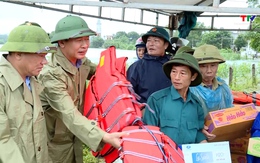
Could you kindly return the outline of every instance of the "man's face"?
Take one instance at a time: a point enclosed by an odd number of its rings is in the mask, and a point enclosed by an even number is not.
[[[63,54],[65,55],[67,59],[71,61],[72,63],[76,62],[76,60],[84,58],[86,54],[90,44],[89,36],[85,36],[83,37],[75,38],[71,38],[67,40],[59,41],[59,45]]]
[[[201,64],[199,65],[200,71],[202,75],[203,81],[212,81],[216,76],[218,68],[219,63],[204,63],[206,64]]]
[[[148,36],[146,44],[146,47],[149,55],[154,56],[163,56],[165,54],[165,50],[168,46],[169,43],[164,40],[163,38],[151,36]]]
[[[34,54],[36,53],[21,53],[20,64],[20,68],[19,68],[22,73],[26,76],[38,76],[44,65],[48,63],[46,59],[46,53]]]
[[[171,79],[171,81],[173,85],[176,90],[184,90],[189,88],[191,81],[194,81],[196,79],[197,75],[197,73],[195,73],[192,77],[191,71],[189,67],[184,65],[173,65],[172,68],[170,75]]]

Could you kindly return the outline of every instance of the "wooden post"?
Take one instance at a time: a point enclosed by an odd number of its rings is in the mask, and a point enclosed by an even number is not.
[[[252,86],[256,86],[256,81],[255,68],[255,64],[252,64]]]
[[[229,67],[229,84],[230,88],[232,85],[233,75],[233,71],[232,67]]]

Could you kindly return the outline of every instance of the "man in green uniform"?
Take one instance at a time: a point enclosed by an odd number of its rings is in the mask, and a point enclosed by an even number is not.
[[[117,148],[120,148],[120,137],[126,133],[107,133],[98,127],[95,121],[88,120],[87,118],[82,115],[84,101],[84,92],[86,88],[86,80],[89,79],[94,74],[96,65],[90,62],[85,56],[90,43],[89,36],[97,34],[91,30],[83,19],[77,16],[68,15],[60,20],[57,24],[55,31],[50,42],[58,44],[58,50],[56,54],[52,55],[50,63],[46,65],[39,77],[39,79],[45,87],[41,99],[43,107],[46,112],[45,117],[46,117],[49,149],[50,156],[55,163],[83,163],[83,157],[82,142],[95,151],[99,150],[103,147],[104,143],[108,143]]]
[[[43,67],[47,62],[45,57],[48,52],[52,52],[51,43],[47,33],[40,27],[28,22],[13,29],[9,35],[7,42],[1,47],[1,51],[10,52],[7,54],[3,54],[0,63],[0,162],[7,163],[48,163],[48,152],[47,141],[46,124],[43,111],[39,97],[40,93],[43,89],[35,77],[39,74]]]

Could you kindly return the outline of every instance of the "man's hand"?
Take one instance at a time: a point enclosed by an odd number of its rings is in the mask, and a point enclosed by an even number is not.
[[[213,140],[216,136],[217,135],[211,134],[208,132],[208,127],[204,125],[204,130],[203,128],[202,133],[206,136],[207,140]]]
[[[117,149],[120,148],[121,144],[121,137],[124,136],[129,135],[129,133],[125,132],[115,132],[113,133],[106,133],[103,137],[102,141],[105,143],[107,143],[111,145]]]

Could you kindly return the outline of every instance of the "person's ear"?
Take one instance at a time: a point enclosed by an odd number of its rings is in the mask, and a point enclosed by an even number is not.
[[[165,51],[169,45],[169,43],[165,41],[164,46]]]
[[[21,60],[22,56],[22,53],[16,52],[13,53],[13,54],[17,60]]]
[[[198,73],[194,73],[192,77],[191,76],[191,81],[194,81],[198,75]]]
[[[62,40],[58,41],[58,43],[59,47],[64,48],[65,46],[65,41],[63,40]]]

